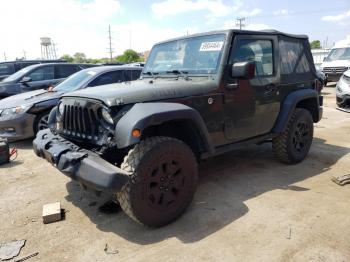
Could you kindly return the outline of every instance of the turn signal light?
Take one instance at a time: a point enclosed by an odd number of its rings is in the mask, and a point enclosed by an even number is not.
[[[132,131],[132,135],[133,137],[137,137],[137,138],[141,136],[141,131],[139,129],[135,129]]]

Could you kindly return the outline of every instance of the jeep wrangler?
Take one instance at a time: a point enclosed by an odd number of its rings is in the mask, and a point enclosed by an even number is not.
[[[276,157],[284,163],[294,164],[302,161],[308,153],[313,139],[313,124],[322,118],[322,98],[319,94],[316,72],[307,36],[286,34],[276,31],[262,31],[224,30],[183,37],[159,43],[153,47],[140,79],[131,83],[113,84],[65,94],[50,115],[50,129],[40,131],[33,143],[35,153],[49,161],[62,172],[83,185],[98,192],[104,191],[112,194],[126,213],[137,222],[154,227],[166,225],[179,217],[190,204],[195,192],[198,178],[197,163],[204,159],[233,150],[252,143],[272,142],[272,148]]]

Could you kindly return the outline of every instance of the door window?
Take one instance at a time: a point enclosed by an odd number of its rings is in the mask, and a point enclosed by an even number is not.
[[[33,80],[31,81],[41,81],[54,79],[54,70],[53,66],[45,66],[34,70],[27,76],[29,77]]]
[[[258,77],[268,76],[272,76],[274,73],[273,54],[272,41],[268,40],[259,40],[243,39],[239,39],[236,43],[234,50],[230,58],[230,65],[239,62],[248,62],[250,61],[255,62],[255,68],[256,66],[255,75]]]
[[[89,84],[90,87],[94,86],[98,86],[103,85],[114,83],[118,83],[123,81],[123,71],[121,70],[117,70],[119,71],[108,72],[99,76]]]
[[[298,41],[290,40],[286,38],[279,41],[280,58],[281,68],[281,78],[282,82],[287,83],[292,83],[300,81],[313,80],[312,67],[310,63],[313,63],[312,59],[307,56],[306,50],[302,41]]]
[[[131,81],[136,80],[140,77],[141,71],[142,70],[125,70],[124,73],[125,81]]]
[[[67,78],[69,76],[78,71],[78,67],[75,65],[56,65],[55,68],[56,72],[55,73],[55,79]]]

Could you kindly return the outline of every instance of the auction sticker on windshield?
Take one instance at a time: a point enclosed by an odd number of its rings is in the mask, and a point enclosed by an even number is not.
[[[215,42],[204,42],[202,43],[200,48],[199,51],[219,51],[221,50],[223,45],[223,41],[217,41]]]

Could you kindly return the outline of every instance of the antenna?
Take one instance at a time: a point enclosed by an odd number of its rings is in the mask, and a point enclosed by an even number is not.
[[[112,61],[113,55],[112,42],[111,33],[111,29],[109,24],[109,31],[108,29],[109,37],[109,47],[110,61]]]
[[[239,28],[241,31],[244,26],[245,28],[245,19],[247,18],[243,17],[239,17],[237,18],[236,19],[236,26],[239,26]]]

